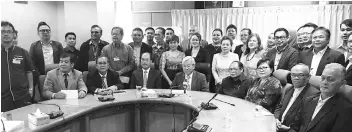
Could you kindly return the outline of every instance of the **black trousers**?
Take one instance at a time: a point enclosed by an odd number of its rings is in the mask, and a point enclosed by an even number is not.
[[[12,96],[4,97],[2,97],[1,102],[1,112],[4,112],[19,108],[23,107],[29,104],[27,103],[31,101],[31,98],[28,92],[25,96],[20,99],[13,101],[13,100]]]

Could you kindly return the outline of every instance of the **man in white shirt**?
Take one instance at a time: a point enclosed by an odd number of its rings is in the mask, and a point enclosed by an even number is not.
[[[334,63],[326,65],[324,70],[321,76],[321,80],[320,87],[321,94],[317,96],[312,96],[305,99],[294,122],[291,126],[289,131],[310,132],[348,132],[352,130],[352,104],[346,100],[344,98],[342,94],[338,93],[339,89],[346,84],[345,76],[346,72],[345,68],[340,64]]]
[[[289,130],[291,124],[294,120],[297,114],[303,100],[308,97],[313,95],[317,95],[319,92],[319,90],[308,83],[310,78],[309,71],[309,67],[304,64],[300,63],[296,65],[291,69],[291,75],[292,83],[294,87],[288,89],[284,91],[284,96],[280,103],[277,107],[275,111],[275,116],[277,119],[277,127],[280,132],[284,132]]]

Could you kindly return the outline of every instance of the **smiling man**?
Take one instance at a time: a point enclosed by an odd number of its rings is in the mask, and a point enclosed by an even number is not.
[[[352,31],[352,19],[347,19],[343,21],[340,25],[340,35],[342,40],[342,44],[339,45],[337,49],[340,52],[344,54],[347,49],[348,37],[350,33],[351,35]]]
[[[129,45],[133,48],[135,58],[136,58],[135,62],[137,67],[140,67],[141,55],[146,52],[150,53],[151,55],[152,51],[152,47],[147,44],[143,42],[142,41],[144,36],[143,35],[143,30],[140,28],[137,28],[133,29],[131,37],[132,37],[133,40],[134,41],[128,44]]]

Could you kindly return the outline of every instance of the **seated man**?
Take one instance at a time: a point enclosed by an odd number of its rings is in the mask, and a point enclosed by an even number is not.
[[[306,98],[310,96],[319,94],[319,90],[308,83],[310,78],[309,72],[309,67],[304,64],[300,63],[296,65],[291,69],[291,81],[292,79],[293,88],[292,88],[285,90],[283,98],[280,103],[277,107],[275,111],[275,116],[277,119],[277,127],[280,132],[284,132],[289,130],[290,126],[294,120],[302,103],[302,101]]]
[[[104,56],[101,56],[97,58],[96,63],[96,69],[98,70],[95,70],[89,73],[87,77],[87,82],[88,92],[92,94],[105,94],[108,92],[110,92],[106,90],[109,89],[113,91],[114,92],[118,90],[119,89],[123,89],[123,85],[119,77],[118,73],[109,70],[109,63],[108,58]]]
[[[346,71],[344,67],[340,64],[335,63],[331,63],[326,65],[321,77],[320,90],[321,94],[304,99],[303,103],[295,119],[294,123],[291,124],[289,132],[297,131],[302,132],[348,132],[352,130],[352,107],[351,103],[347,102],[340,94],[336,94],[342,86],[346,85],[345,75]]]
[[[141,57],[141,67],[143,68],[139,68],[134,71],[133,71],[131,79],[130,88],[132,89],[136,89],[136,86],[141,86],[144,88],[161,88],[161,75],[159,71],[152,68],[150,68],[151,62],[151,54],[147,52],[145,53],[143,53]]]
[[[184,89],[183,84],[185,81],[188,85],[187,88],[188,90],[197,91],[209,91],[205,75],[194,70],[195,68],[195,62],[194,58],[190,56],[186,56],[182,61],[183,72],[177,73],[171,85],[171,87],[174,86],[180,86],[180,88]]]
[[[74,69],[73,68],[75,60],[74,59],[70,54],[64,53],[60,55],[59,68],[54,69],[48,72],[44,83],[43,90],[43,96],[48,99],[65,99],[66,97],[65,93],[61,92],[61,90],[78,90],[78,94],[79,98],[84,98],[87,92],[87,88],[83,80],[82,74],[83,73],[79,71]]]
[[[243,74],[243,69],[244,67],[242,63],[238,61],[233,61],[230,65],[229,69],[230,71],[230,76],[227,77],[222,80],[221,86],[218,92],[218,93],[223,94],[243,99],[246,95],[250,85],[251,81],[251,79],[250,79]]]

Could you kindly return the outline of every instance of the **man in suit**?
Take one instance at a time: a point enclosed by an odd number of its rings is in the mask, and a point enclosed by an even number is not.
[[[310,96],[319,94],[319,90],[308,83],[310,78],[309,71],[309,67],[304,64],[300,63],[296,65],[291,69],[291,77],[293,85],[293,88],[288,89],[284,91],[284,95],[283,98],[280,103],[277,107],[275,111],[275,116],[277,120],[277,127],[279,131],[284,132],[288,131],[290,126],[293,122],[303,100],[308,97]]]
[[[88,71],[88,62],[91,61],[95,61],[97,57],[98,57],[101,55],[101,51],[105,45],[108,45],[109,43],[103,40],[101,40],[102,32],[103,32],[101,28],[97,25],[93,25],[91,28],[91,39],[90,39],[83,43],[82,44],[79,51],[79,54],[76,68],[80,71]]]
[[[114,92],[115,91],[116,91],[119,89],[123,89],[124,87],[120,79],[119,80],[119,76],[117,73],[110,70],[109,69],[110,64],[109,66],[108,58],[104,56],[101,56],[97,58],[96,63],[96,69],[98,69],[88,73],[87,80],[88,93],[95,94],[106,94],[106,92],[110,92],[106,90],[109,89]]]
[[[60,59],[59,68],[54,69],[48,72],[46,78],[44,82],[43,91],[43,96],[48,99],[64,99],[66,98],[66,94],[60,91],[63,90],[78,90],[78,97],[81,98],[85,97],[85,96],[87,92],[87,88],[83,80],[82,74],[83,73],[79,71],[74,69],[73,70],[74,62],[73,58],[70,54],[64,53],[60,55]]]
[[[293,66],[297,64],[299,54],[297,50],[293,48],[288,44],[289,34],[288,30],[287,30],[284,28],[279,28],[274,31],[274,36],[276,43],[276,48],[269,50],[267,54],[266,53],[266,57],[274,61],[274,68],[275,70],[278,69],[290,70]]]
[[[133,29],[131,37],[132,37],[133,40],[134,41],[128,44],[133,48],[135,58],[135,62],[137,67],[141,67],[140,66],[141,55],[146,52],[150,53],[151,55],[152,51],[152,47],[147,44],[143,42],[142,41],[144,36],[143,35],[143,30],[140,28],[137,28]]]
[[[336,63],[331,63],[326,66],[322,74],[321,79],[320,88],[321,94],[314,96],[309,97],[304,100],[303,104],[300,108],[299,112],[295,118],[294,122],[291,126],[289,131],[292,132],[350,132],[352,129],[352,104],[348,102],[341,95],[337,93],[341,87],[342,87],[346,84],[345,77],[346,72],[345,68],[341,65]]]
[[[325,65],[331,63],[338,63],[342,65],[345,65],[345,58],[343,54],[337,51],[332,49],[328,46],[330,39],[330,30],[324,27],[319,27],[312,31],[312,42],[314,47],[308,50],[302,51],[300,54],[300,61],[310,67],[310,74],[313,75],[319,76],[321,75]]]
[[[136,69],[132,74],[130,86],[130,89],[136,89],[136,86],[141,86],[145,88],[161,88],[161,74],[159,71],[152,68],[150,68],[151,62],[151,54],[147,52],[142,54],[141,63],[141,68]]]
[[[297,31],[297,43],[294,45],[291,46],[296,49],[300,52],[304,50],[307,50],[311,48],[312,46],[312,34],[311,34],[313,30],[317,28],[318,26],[316,24],[312,23],[306,23],[306,24],[300,27]]]
[[[206,77],[205,75],[194,70],[195,68],[195,62],[194,58],[190,56],[186,56],[182,61],[183,72],[180,72],[176,74],[175,78],[172,83],[171,86],[178,86],[182,89],[185,89],[193,91],[209,91],[208,85],[207,84]],[[185,83],[186,85],[186,86],[184,85]]]

